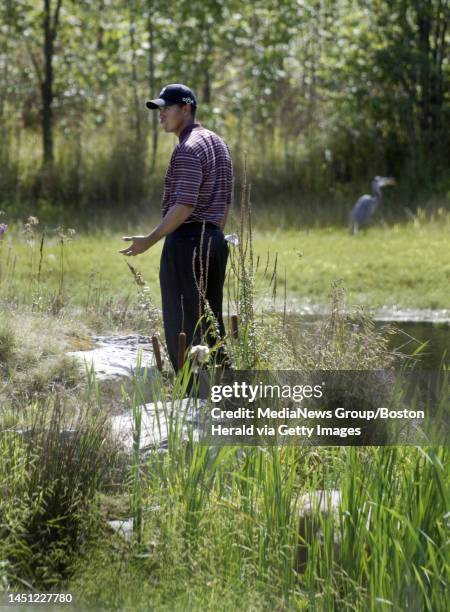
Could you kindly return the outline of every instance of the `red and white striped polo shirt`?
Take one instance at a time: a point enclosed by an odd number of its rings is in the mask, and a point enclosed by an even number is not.
[[[216,134],[197,123],[193,123],[186,127],[179,136],[179,143],[175,148],[172,155],[165,179],[164,194],[162,204],[162,213],[164,217],[171,207],[177,204],[192,206],[194,211],[185,223],[204,221],[220,225],[227,207],[231,205],[233,176],[231,159],[229,150],[225,142]]]

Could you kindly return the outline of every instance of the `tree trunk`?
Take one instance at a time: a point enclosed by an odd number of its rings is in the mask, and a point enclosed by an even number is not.
[[[44,0],[44,14],[43,19],[44,41],[43,49],[44,63],[44,74],[41,83],[41,91],[42,113],[41,118],[42,126],[43,148],[43,163],[45,169],[53,164],[54,155],[53,128],[53,114],[52,110],[53,94],[53,68],[54,46],[57,30],[62,0],[57,0],[55,11],[52,16],[51,4],[51,0]]]
[[[204,50],[203,67],[204,74],[203,89],[203,95],[202,104],[211,104],[211,74],[212,58],[213,45],[210,33],[210,24],[206,24],[205,28],[207,32],[206,41]]]
[[[154,60],[154,30],[151,13],[151,0],[148,3],[148,15],[147,26],[149,46],[148,66],[149,68],[149,82],[150,94],[152,97],[156,95],[155,71]],[[158,113],[154,111],[151,112],[152,120],[152,144],[151,157],[150,172],[153,173],[155,169],[158,147]]]
[[[135,20],[134,22],[135,8],[134,3],[130,4],[129,21],[129,29],[131,53],[131,74],[135,122],[135,140],[137,151],[140,151],[142,143],[141,113],[137,83],[137,70],[136,66],[137,62],[135,32]]]
[[[206,68],[205,73],[205,77],[203,91],[203,98],[202,103],[206,104],[210,104],[211,100],[211,84],[210,73],[208,68]]]
[[[1,140],[0,159],[4,168],[8,165],[8,161],[10,153],[10,140],[9,136],[10,130],[10,125],[6,120],[6,114],[9,79],[8,44],[10,33],[10,26],[7,22],[2,43],[2,54],[4,58],[2,76],[2,82],[0,92],[0,134]]]
[[[441,130],[443,113],[444,99],[443,81],[441,77],[445,50],[446,32],[448,26],[449,10],[439,2],[436,8],[429,0],[417,8],[417,26],[419,46],[421,55],[419,67],[420,97],[420,126],[425,147],[424,154],[430,156],[435,160],[439,160],[442,138]]]
[[[100,0],[98,9],[99,21],[97,30],[96,41],[96,45],[97,51],[102,51],[104,47],[104,29],[101,21],[103,12],[104,12],[105,6],[104,0]]]
[[[43,158],[45,168],[52,164],[54,158],[53,147],[53,121],[52,112],[53,90],[53,68],[52,64],[54,51],[53,41],[54,37],[51,24],[51,11],[50,0],[44,0],[44,18],[43,22],[44,32],[44,45],[43,49],[44,57],[44,78],[41,84],[42,114]]]

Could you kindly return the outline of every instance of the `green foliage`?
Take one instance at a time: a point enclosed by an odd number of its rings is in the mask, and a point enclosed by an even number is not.
[[[72,556],[82,547],[93,524],[92,504],[95,492],[109,479],[114,460],[113,446],[107,444],[105,417],[97,413],[93,407],[80,407],[77,417],[68,417],[58,397],[53,402],[41,403],[34,406],[32,419],[21,430],[17,428],[0,432],[0,478],[2,493],[0,499],[0,556],[6,563],[3,569],[3,578],[9,588],[26,587],[41,590],[59,584],[65,575]]]
[[[301,204],[305,193],[318,199],[318,209],[327,208],[325,218],[334,220],[333,211],[348,183],[361,186],[376,174],[396,175],[402,200],[448,191],[449,112],[448,83],[449,8],[442,2],[368,0],[328,2],[286,0],[275,5],[265,0],[247,4],[220,1],[163,3],[158,0],[136,0],[116,6],[108,2],[62,3],[56,20],[58,1],[49,2],[53,40],[52,62],[45,51],[45,3],[5,2],[0,14],[0,53],[3,69],[0,90],[2,203],[17,211],[46,201],[55,215],[70,211],[140,206],[146,195],[160,191],[166,151],[161,151],[156,114],[150,119],[143,102],[152,89],[152,96],[167,82],[184,81],[194,86],[200,101],[199,120],[228,139],[239,176],[242,157],[247,154],[258,203],[276,198],[277,194],[295,196]],[[37,151],[45,134],[44,123],[51,132],[55,158],[43,171]]]
[[[140,464],[141,537],[130,544],[102,540],[91,544],[92,548],[75,565],[72,587],[86,605],[93,602],[112,608],[129,606],[135,609],[145,609],[150,595],[156,608],[227,609],[239,598],[246,602],[251,593],[253,601],[262,602],[258,609],[334,609],[375,610],[383,602],[398,609],[418,606],[432,612],[444,598],[446,560],[444,531],[447,506],[448,477],[446,473],[447,449],[393,448],[321,449],[275,448],[210,448],[193,443],[188,430],[189,443],[172,420],[169,426],[169,452],[150,455],[148,469]],[[335,515],[317,515],[319,535],[308,542],[307,567],[298,575],[297,559],[302,496],[324,487],[342,489],[342,505]],[[176,391],[171,400],[177,401],[179,397]]]

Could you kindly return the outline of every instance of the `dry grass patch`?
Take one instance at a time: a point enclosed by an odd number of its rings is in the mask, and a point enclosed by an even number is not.
[[[24,312],[19,313],[10,311],[3,313],[0,329],[0,383],[2,390],[1,406],[24,407],[31,402],[42,397],[74,388],[81,383],[81,374],[76,360],[66,355],[68,351],[92,348],[93,344],[87,329],[79,322],[56,318],[49,315]]]

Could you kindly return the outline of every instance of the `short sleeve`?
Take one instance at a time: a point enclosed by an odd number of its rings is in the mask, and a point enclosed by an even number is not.
[[[193,152],[187,151],[178,151],[173,161],[173,175],[172,173],[173,188],[175,192],[173,198],[174,204],[185,205],[195,207],[197,204],[199,192],[202,182],[203,175],[201,161]]]

